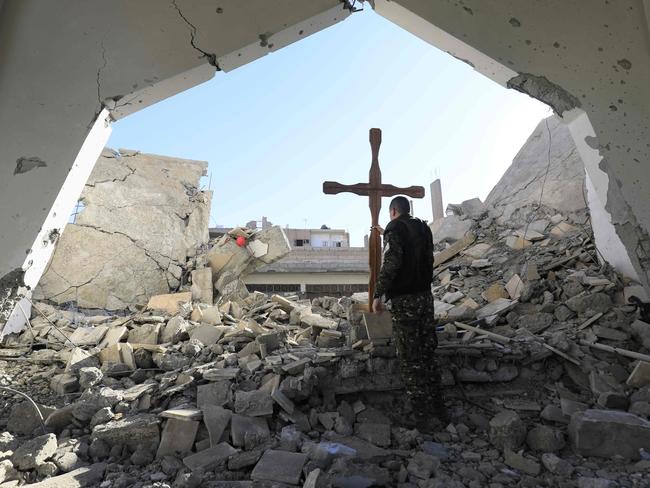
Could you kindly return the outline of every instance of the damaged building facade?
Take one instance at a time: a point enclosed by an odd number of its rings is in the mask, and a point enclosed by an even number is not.
[[[125,2],[109,6],[80,2],[74,13],[79,22],[66,31],[51,32],[53,20],[67,18],[67,13],[36,1],[2,1],[0,52],[2,60],[0,114],[2,158],[2,227],[13,231],[0,234],[0,245],[4,252],[0,268],[3,296],[2,313],[5,318],[13,311],[18,287],[35,288],[55,245],[48,236],[63,231],[69,209],[73,207],[110,134],[111,122],[213,77],[219,71],[229,71],[345,19],[354,12],[350,3],[337,0],[292,1],[280,7],[260,0],[247,7],[216,8],[211,2]],[[567,125],[586,168],[589,206],[600,251],[608,261],[620,261],[647,288],[650,218],[647,173],[649,117],[648,4],[634,0],[590,5],[590,16],[584,16],[580,3],[565,3],[552,7],[532,1],[439,3],[421,0],[375,1],[364,5],[509,89],[517,89],[550,105]],[[33,49],[33,32],[42,32],[50,51]],[[126,17],[143,20],[137,28],[121,20]],[[89,33],[84,25],[102,26]],[[68,56],[51,56],[50,52],[66,52]],[[37,75],[48,71],[46,79]]]
[[[37,407],[17,395],[3,398],[0,470],[3,484],[149,486],[198,486],[205,480],[215,486],[298,485],[465,486],[547,485],[586,488],[649,485],[647,451],[650,444],[650,321],[644,305],[629,301],[649,288],[650,158],[650,7],[647,1],[584,2],[375,0],[364,5],[507,88],[521,91],[551,106],[558,117],[537,128],[537,141],[572,139],[568,160],[578,155],[584,167],[584,188],[573,179],[556,194],[585,201],[590,213],[537,205],[536,221],[517,210],[508,181],[485,202],[459,204],[437,230],[435,295],[441,335],[440,353],[451,365],[444,381],[455,407],[452,424],[428,439],[404,427],[399,378],[389,332],[361,323],[358,311],[362,297],[294,301],[247,291],[241,277],[286,253],[286,236],[245,234],[248,252],[227,237],[201,255],[201,238],[185,228],[198,208],[184,188],[176,202],[187,207],[173,218],[174,240],[151,249],[138,244],[137,229],[122,240],[135,261],[151,268],[152,292],[179,283],[181,294],[153,295],[144,310],[126,315],[86,315],[31,301],[38,296],[95,300],[109,308],[144,301],[140,288],[122,296],[105,293],[100,281],[114,279],[100,269],[82,281],[47,274],[68,272],[52,253],[76,232],[101,233],[108,239],[119,239],[109,218],[97,228],[83,227],[92,212],[102,220],[103,186],[118,178],[133,179],[121,164],[136,154],[113,155],[115,167],[91,189],[87,184],[115,120],[245,64],[349,17],[362,2],[328,0],[246,3],[220,6],[208,1],[75,2],[74,16],[55,2],[0,0],[0,209],[0,281],[0,313],[10,336],[3,354],[0,385],[25,388]],[[75,227],[66,228],[69,212],[84,194],[87,203]],[[515,180],[527,169],[515,165],[507,176]],[[189,283],[175,267],[188,262]],[[526,220],[526,226],[505,220],[503,215]],[[226,300],[214,305],[213,291]],[[528,179],[537,186],[540,172]]]

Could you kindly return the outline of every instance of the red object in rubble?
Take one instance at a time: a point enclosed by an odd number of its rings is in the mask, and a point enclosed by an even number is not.
[[[246,238],[243,236],[238,236],[236,239],[236,243],[239,247],[243,247],[246,246],[247,242]]]

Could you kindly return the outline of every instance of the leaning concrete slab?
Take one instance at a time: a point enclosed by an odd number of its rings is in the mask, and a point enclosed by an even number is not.
[[[60,238],[49,268],[42,278],[34,294],[35,299],[48,299],[56,303],[75,302],[82,307],[114,310],[145,304],[152,295],[167,293],[179,285],[183,266],[187,258],[208,241],[208,221],[211,192],[199,191],[199,182],[206,170],[208,163],[139,153],[131,151],[124,155],[108,149],[102,153],[82,193],[74,223],[69,224]]]

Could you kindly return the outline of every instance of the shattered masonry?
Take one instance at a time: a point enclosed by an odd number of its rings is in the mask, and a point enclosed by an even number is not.
[[[316,487],[378,486],[399,488],[541,486],[584,488],[650,487],[650,314],[644,289],[598,261],[585,204],[556,192],[581,164],[563,143],[554,154],[546,189],[553,198],[538,205],[539,171],[547,166],[542,154],[544,126],[540,125],[484,205],[478,198],[449,206],[450,216],[435,224],[434,299],[439,328],[439,359],[452,422],[424,434],[411,427],[412,410],[404,398],[388,316],[363,319],[360,310],[368,303],[364,293],[342,298],[322,297],[310,300],[248,292],[240,277],[284,257],[290,249],[281,228],[238,229],[196,250],[177,293],[152,296],[143,310],[127,314],[79,313],[41,303],[32,312],[31,329],[9,336],[0,350],[0,385],[18,386],[36,400],[45,424],[44,429],[33,407],[20,396],[0,395],[0,483],[44,482],[59,487],[73,480],[83,486],[130,487]],[[139,169],[109,178],[133,179]],[[246,248],[236,245],[236,237],[245,237]]]

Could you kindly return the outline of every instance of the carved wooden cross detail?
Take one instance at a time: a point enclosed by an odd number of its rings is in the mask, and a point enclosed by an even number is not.
[[[369,176],[369,182],[350,185],[345,185],[335,182],[327,181],[323,183],[323,190],[325,194],[335,194],[347,192],[362,196],[368,196],[372,222],[369,246],[369,263],[370,269],[369,292],[369,301],[372,302],[376,282],[381,265],[381,250],[380,235],[377,229],[382,197],[387,197],[399,195],[404,195],[414,198],[423,198],[425,194],[424,188],[420,186],[412,186],[405,189],[382,183],[381,171],[379,165],[378,156],[381,143],[381,129],[374,128],[370,130],[369,136],[372,153],[372,161]]]

